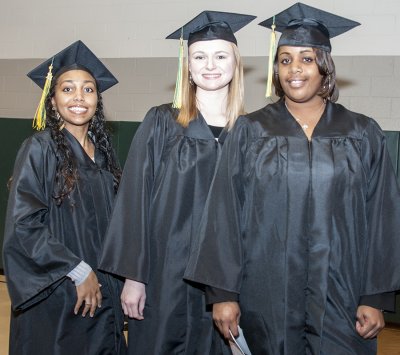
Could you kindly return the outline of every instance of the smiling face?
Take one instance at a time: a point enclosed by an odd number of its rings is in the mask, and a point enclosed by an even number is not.
[[[87,72],[83,70],[70,70],[60,75],[56,83],[54,96],[52,98],[52,105],[58,112],[63,119],[65,124],[65,128],[69,129],[73,129],[79,126],[84,127],[88,127],[90,121],[96,111],[98,99],[96,84],[95,79]]]
[[[232,45],[229,41],[221,40],[212,40],[210,41],[199,41],[190,45],[188,58],[189,68],[193,81],[197,86],[197,90],[211,91],[224,90],[228,90],[231,81],[233,77],[236,66],[236,62],[234,52]]]
[[[286,97],[295,102],[307,102],[321,99],[318,95],[321,89],[322,76],[319,71],[316,61],[316,55],[312,47],[303,47],[281,46],[278,50],[278,69],[279,81]]]

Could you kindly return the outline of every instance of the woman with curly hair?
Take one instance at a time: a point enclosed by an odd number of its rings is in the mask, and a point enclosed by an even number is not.
[[[106,128],[101,93],[118,82],[82,41],[77,41],[36,68],[27,75],[44,89],[42,101],[45,105],[39,108],[35,125],[45,129],[34,134],[22,144],[16,159],[8,204],[3,251],[5,272],[12,305],[10,332],[10,354],[125,354],[125,341],[123,335],[123,314],[119,303],[120,281],[112,276],[97,270],[98,263],[115,193],[118,188],[121,172],[111,144],[110,134]],[[50,85],[51,73],[44,79],[50,64],[55,75]]]

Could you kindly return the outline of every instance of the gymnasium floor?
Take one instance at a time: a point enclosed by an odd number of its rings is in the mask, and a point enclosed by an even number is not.
[[[8,341],[9,329],[8,327],[9,323],[10,305],[7,291],[4,276],[0,274],[0,355],[6,355],[8,352]],[[400,327],[397,327],[388,325],[381,333],[379,337],[378,344],[379,349],[378,351],[378,355],[400,355]]]

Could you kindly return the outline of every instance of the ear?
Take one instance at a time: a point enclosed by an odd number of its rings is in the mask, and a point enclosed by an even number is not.
[[[51,101],[53,108],[55,107],[56,109],[56,105],[54,97],[53,98],[52,96]]]

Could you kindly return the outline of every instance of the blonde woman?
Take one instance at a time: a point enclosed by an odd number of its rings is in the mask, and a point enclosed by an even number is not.
[[[234,32],[252,20],[252,16],[207,11],[202,13],[169,38],[188,38],[188,59],[184,72],[181,109],[173,108],[171,104],[166,104],[150,109],[133,140],[125,166],[120,188],[108,233],[102,265],[103,269],[126,278],[121,300],[125,314],[129,316],[129,338],[128,345],[130,354],[217,354],[230,351],[218,333],[214,331],[211,315],[206,308],[202,289],[198,285],[184,281],[183,276],[211,182],[224,138],[238,116],[243,113],[243,70]]]

